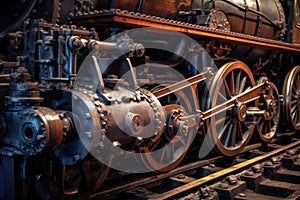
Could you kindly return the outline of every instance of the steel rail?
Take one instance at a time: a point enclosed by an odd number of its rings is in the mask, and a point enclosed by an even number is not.
[[[181,194],[192,190],[193,189],[198,188],[203,185],[223,177],[227,176],[240,170],[244,169],[253,165],[259,162],[261,162],[278,154],[282,153],[291,148],[293,148],[300,145],[300,140],[297,141],[292,143],[288,145],[272,151],[263,155],[250,159],[226,169],[219,171],[204,177],[191,182],[166,192],[165,193],[153,196],[154,197],[149,199],[153,200],[157,200],[172,199]]]
[[[170,171],[170,172],[159,174],[145,178],[132,182],[109,189],[91,196],[90,197],[90,198],[97,199],[98,197],[105,198],[110,197],[135,188],[144,185],[159,181],[166,178],[191,170],[213,163],[225,157],[223,156],[219,156],[210,159],[202,160],[184,165]]]
[[[132,189],[156,182],[172,176],[192,170],[196,169],[203,166],[214,163],[220,160],[226,158],[223,156],[217,156],[215,157],[190,163],[180,166],[175,169],[174,169],[169,172],[159,174],[140,179],[129,183],[112,188],[106,190],[90,196],[89,198],[98,199],[96,198],[107,199],[112,198],[112,197]],[[251,150],[256,149],[262,147],[262,143],[257,143],[245,147],[241,153],[239,154],[242,154]]]

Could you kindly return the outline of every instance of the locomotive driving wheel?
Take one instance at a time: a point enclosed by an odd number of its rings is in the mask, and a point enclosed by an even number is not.
[[[212,115],[212,116],[208,122],[208,133],[206,141],[208,146],[213,148],[220,153],[227,156],[232,156],[241,152],[250,139],[254,131],[256,118],[252,116],[247,115],[247,109],[250,107],[257,107],[258,103],[257,100],[246,102],[238,102],[236,99],[234,106],[230,106]],[[222,104],[226,104],[228,101],[233,99],[240,94],[244,93],[255,85],[254,78],[249,68],[243,63],[239,61],[228,63],[220,68],[215,76],[209,89],[210,96],[207,101],[206,108],[208,110]]]
[[[266,111],[264,115],[265,116],[259,116],[257,120],[257,125],[258,129],[257,132],[261,140],[268,143],[273,139],[277,131],[278,125],[279,125],[280,115],[280,98],[279,93],[275,84],[271,82],[269,82],[267,87],[264,91],[264,93],[259,101],[259,105],[260,109]],[[259,81],[258,84],[264,82],[266,78],[262,77]]]
[[[288,124],[295,130],[300,130],[300,66],[296,66],[288,73],[285,79],[284,84],[283,90],[284,102],[284,113]]]
[[[174,94],[170,94],[159,99],[162,105],[163,105],[167,116],[166,127],[162,136],[156,141],[152,141],[150,145],[142,147],[142,152],[141,156],[144,163],[148,169],[153,170],[160,172],[164,172],[169,171],[175,168],[183,160],[192,141],[193,140],[195,128],[190,128],[184,125],[185,121],[181,119],[191,113],[192,113],[193,109],[193,105],[187,95],[182,91],[178,91]],[[159,85],[151,90],[152,92],[160,89],[167,86],[165,85]]]

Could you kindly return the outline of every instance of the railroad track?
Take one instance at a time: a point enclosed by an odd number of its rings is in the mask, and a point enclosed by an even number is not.
[[[278,138],[272,143],[267,145],[260,143],[253,144],[246,147],[243,152],[233,157],[217,156],[212,156],[202,160],[190,163],[184,164],[169,172],[157,174],[153,172],[148,174],[129,174],[114,178],[109,179],[104,183],[99,192],[86,198],[99,199],[151,199],[155,200],[168,199],[247,199],[261,199],[265,198],[277,200],[278,199],[300,199],[300,138],[295,134],[293,139],[287,139],[292,133],[287,133]]]

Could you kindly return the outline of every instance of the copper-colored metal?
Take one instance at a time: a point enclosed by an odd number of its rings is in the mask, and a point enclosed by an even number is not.
[[[159,138],[158,140],[152,142],[152,145],[141,147],[141,151],[145,153],[140,155],[144,163],[150,170],[154,170],[162,172],[170,171],[171,170],[178,166],[185,156],[193,138],[194,127],[186,127],[185,133],[183,133],[183,130],[170,130],[174,132],[170,138],[168,137],[169,133],[167,133],[170,126],[175,129],[176,124],[169,123],[166,122],[166,126],[164,133],[164,137]],[[176,120],[171,117],[172,116],[176,118],[178,117],[172,113],[176,110],[181,110],[190,115],[193,111],[193,107],[191,102],[187,95],[182,91],[175,91],[177,92],[164,96],[160,101],[168,104],[164,107],[166,114],[170,116],[169,121],[170,120],[175,122]],[[163,148],[162,154],[159,158],[153,157],[153,155],[149,153],[157,150]],[[166,87],[164,85],[160,85],[152,89],[153,93],[157,90],[161,91],[161,87],[162,88]],[[169,159],[173,156],[173,160]],[[182,116],[178,116],[179,119]],[[178,105],[183,104],[185,105]],[[160,167],[165,166],[166,167]]]
[[[231,26],[231,30],[235,32],[262,37],[265,38],[274,39],[278,40],[281,36],[279,35],[283,33],[285,25],[285,17],[282,6],[278,0],[269,1],[255,0],[246,0],[242,1],[236,0],[216,0],[215,5],[216,9],[219,9],[226,13]]]
[[[211,68],[207,68],[205,71],[199,74],[187,79],[176,83],[167,87],[165,87],[153,92],[154,95],[158,98],[168,95],[188,87],[192,86],[202,81],[205,81],[207,78],[208,73],[213,73],[212,69]]]
[[[292,43],[296,44],[300,44],[300,1],[298,0],[294,0],[295,4],[294,2],[294,15],[293,26]]]
[[[86,16],[77,16],[71,19],[76,25],[83,25],[90,24],[94,26],[111,26],[112,23],[121,23],[129,28],[138,27],[149,27],[179,32],[200,37],[218,39],[223,42],[246,45],[268,49],[276,50],[289,51],[300,52],[300,45],[292,44],[275,40],[268,39],[247,35],[217,30],[210,29],[206,27],[183,23],[174,23],[168,20],[163,20],[149,17],[148,18],[138,15],[131,14],[118,11],[113,11],[102,14],[104,13],[93,14]]]
[[[285,79],[283,88],[284,106],[284,111],[285,117],[288,123],[292,129],[296,130],[300,130],[300,100],[299,102],[300,96],[300,66],[296,66],[287,74]]]
[[[219,10],[213,10],[209,15],[207,21],[208,26],[213,29],[216,29],[226,31],[231,31],[231,27],[227,17],[225,13],[223,11]],[[232,47],[231,46],[233,45],[226,43],[220,42],[216,40],[212,40],[204,46],[208,52],[211,52],[214,57],[219,58],[223,58],[229,55],[231,51]]]
[[[278,90],[275,84],[270,82],[262,97],[259,102],[259,104],[261,108],[265,112],[263,116],[258,116],[257,123],[258,129],[257,127],[257,132],[261,140],[268,143],[272,141],[272,140],[275,136],[277,129],[279,125],[280,115],[280,98]],[[262,80],[266,77],[262,77],[259,81],[260,84],[266,80]]]
[[[250,93],[250,88],[254,88],[255,84],[254,78],[250,69],[242,62],[236,61],[237,62],[228,63],[221,67],[212,82],[210,89],[211,96],[209,97],[206,109],[208,110],[207,113],[211,113],[211,117],[208,121],[207,145],[211,147],[215,146],[216,150],[220,152],[224,155],[231,156],[241,152],[242,150],[250,140],[255,127],[256,118],[251,116],[247,116],[246,112],[249,107],[257,107],[259,94],[254,91]],[[220,105],[224,105],[223,109],[219,110],[214,108]],[[238,98],[239,94],[245,94],[243,98]],[[204,119],[206,114],[204,113]]]
[[[130,12],[134,12],[152,15],[163,17],[171,16],[177,14],[179,10],[180,11],[187,11],[191,8],[192,0],[163,0],[165,1],[157,0],[121,0],[123,1],[117,0],[118,1],[112,0],[101,0],[96,6],[97,9],[111,9],[109,8],[126,10]]]

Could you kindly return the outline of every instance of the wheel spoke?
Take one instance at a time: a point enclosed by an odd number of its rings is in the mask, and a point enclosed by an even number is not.
[[[296,83],[294,83],[296,82],[292,83],[292,92],[291,90],[292,94],[293,95],[298,92],[297,91],[298,89],[296,88],[298,88]]]
[[[296,114],[297,105],[294,105],[292,108],[291,112],[292,114]]]
[[[297,75],[296,82],[297,90],[299,90],[300,86],[300,77],[298,73]]]
[[[297,94],[292,94],[292,98],[296,99],[296,102],[298,97]]]
[[[229,144],[232,130],[233,126],[233,125],[231,122],[227,133],[225,136],[226,136],[225,139],[224,143],[226,147],[229,147]]]
[[[246,85],[247,77],[244,77],[241,82],[240,87],[239,93],[242,93],[244,90]]]
[[[299,111],[300,112],[298,108],[297,107],[296,105],[296,110],[295,111],[292,115],[295,123],[298,123],[300,119],[300,118],[299,115],[300,117],[299,113],[300,115]]]
[[[295,119],[297,117],[296,112],[292,113],[291,114],[293,119]]]
[[[220,131],[219,139],[222,140],[225,135],[226,137],[226,131],[228,128],[228,127],[231,123],[229,120],[224,126],[221,132]]]
[[[257,122],[260,130],[261,129],[262,129],[263,124],[264,126],[264,121],[263,117],[259,117]]]
[[[294,105],[298,103],[298,101],[297,100],[293,100],[292,102],[291,100],[291,105]]]
[[[220,119],[218,119],[215,123],[215,125],[218,125],[223,123],[227,121],[230,117],[231,116],[224,116],[226,117],[221,116]]]
[[[241,79],[241,75],[242,71],[240,69],[239,72],[235,81],[236,81],[235,85],[236,85],[235,91],[238,92],[240,91],[240,87],[241,81],[240,83]]]
[[[292,114],[292,118],[294,123],[296,123],[298,121],[298,117],[296,112]]]
[[[272,126],[271,121],[267,121],[267,125],[268,129],[267,129],[266,133],[271,132],[272,128]]]
[[[152,145],[150,149],[148,150],[153,151],[154,151],[159,144],[160,144],[162,140],[160,137],[159,139],[154,145],[153,143],[153,147]]]
[[[263,134],[262,131],[263,133],[262,129],[263,131],[264,122],[263,117],[259,117],[257,124],[258,122],[258,130],[257,130],[259,135],[262,135]]]
[[[165,157],[166,152],[168,148],[167,146],[166,148],[163,149],[165,150],[163,150],[161,155],[160,158],[159,162],[160,164],[164,162],[163,161]]]
[[[171,146],[171,152],[169,152],[170,157],[169,157],[171,161],[172,159],[172,162],[175,158],[175,145],[174,142]]]
[[[228,85],[225,79],[223,82],[226,93],[229,99],[231,96],[232,96]]]
[[[231,90],[232,96],[236,95],[235,90],[235,82],[234,69],[231,73],[231,81],[230,79],[231,85]]]
[[[231,143],[234,148],[236,145],[236,138],[238,129],[238,125],[237,124],[239,123],[235,123],[233,126],[233,131],[231,135]]]
[[[274,95],[273,90],[270,90],[269,93],[269,97],[266,98],[273,99],[274,99]]]
[[[242,121],[242,125],[246,128],[243,130],[249,130],[250,128],[246,122],[245,120],[243,123]],[[242,134],[243,139],[244,138],[244,134]]]
[[[250,90],[252,88],[249,86],[247,87],[246,88],[243,92]]]
[[[220,96],[223,101],[220,102],[224,102],[228,100],[220,91],[219,94],[219,98]]]
[[[238,142],[239,140],[243,140],[243,135],[242,134],[243,132],[242,125],[239,121],[238,126],[239,126],[238,128],[239,132],[238,130],[237,134],[238,132],[237,137]]]
[[[186,144],[186,142],[184,141],[182,136],[175,136],[177,143],[179,143],[183,145],[184,147]]]

